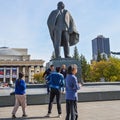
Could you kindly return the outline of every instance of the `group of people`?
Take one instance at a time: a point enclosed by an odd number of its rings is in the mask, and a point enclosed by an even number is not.
[[[47,85],[47,92],[49,95],[49,101],[48,108],[48,112],[46,117],[50,117],[51,115],[52,110],[52,106],[55,96],[56,98],[57,107],[58,113],[58,117],[61,117],[62,112],[61,105],[61,93],[64,92],[64,87],[65,87],[66,111],[66,116],[65,120],[76,120],[78,119],[77,104],[77,98],[78,100],[77,92],[80,88],[80,86],[75,75],[77,72],[77,65],[73,64],[66,69],[66,66],[64,65],[61,66],[63,67],[58,67],[54,68],[54,65],[51,65],[49,69],[48,69],[44,72],[43,77],[45,77],[45,78]],[[15,115],[19,106],[21,105],[23,113],[22,117],[27,117],[25,109],[26,107],[26,97],[25,93],[26,87],[25,81],[22,79],[24,75],[23,73],[19,73],[19,77],[16,81],[15,86],[15,105],[12,112],[12,118],[16,118],[16,115]]]
[[[47,82],[46,81],[48,88],[46,89],[50,91],[47,91],[48,93],[50,92],[50,96],[48,108],[48,112],[47,117],[50,117],[52,108],[52,104],[55,96],[56,96],[56,100],[58,113],[58,117],[61,117],[62,112],[61,108],[61,104],[60,100],[61,96],[61,93],[64,92],[64,86],[66,90],[66,98],[65,96],[66,100],[66,119],[64,120],[76,120],[78,119],[77,104],[78,97],[77,94],[77,90],[81,89],[80,88],[80,84],[79,84],[76,76],[75,75],[77,72],[77,65],[73,64],[69,66],[67,70],[65,65],[62,65],[62,67],[56,67],[56,71],[54,68],[54,65],[51,65],[49,69],[47,69],[43,75],[44,78],[45,76],[45,78]],[[49,71],[49,74],[47,74],[48,72],[46,71]]]
[[[55,70],[54,65],[50,65],[50,66],[43,74],[43,76],[46,82],[47,90],[47,94],[51,93],[50,92],[48,81],[50,81],[46,78],[51,74],[49,73],[55,72]],[[67,73],[66,65],[64,63],[61,68],[59,66],[60,72],[63,76],[65,80]],[[63,86],[63,90],[64,92],[64,88]]]

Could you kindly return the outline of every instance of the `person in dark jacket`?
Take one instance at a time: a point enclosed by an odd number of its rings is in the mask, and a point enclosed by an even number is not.
[[[54,71],[54,65],[50,65],[50,69],[49,67],[43,74],[43,76],[46,81],[47,90],[47,94],[49,94],[50,91],[48,83],[48,80],[46,79],[51,73],[52,72]]]
[[[23,114],[22,117],[27,117],[25,109],[26,107],[26,84],[24,80],[22,79],[24,75],[23,73],[19,73],[19,78],[16,80],[15,85],[15,105],[12,112],[12,118],[16,118],[16,115],[15,115],[20,105],[21,105]]]
[[[64,77],[64,82],[65,80],[67,75],[67,71],[66,66],[64,63],[61,68],[60,74],[61,73]],[[64,91],[64,86],[62,89],[63,93]]]
[[[47,80],[48,78],[49,84],[50,89],[51,87],[50,96],[48,110],[47,118],[48,116],[49,118],[51,113],[53,101],[55,96],[56,96],[57,107],[58,113],[58,117],[61,117],[61,112],[62,114],[61,108],[61,104],[60,100],[61,96],[61,87],[65,86],[64,85],[64,78],[62,74],[60,72],[60,67],[56,67],[56,71],[51,73],[48,77]]]
[[[64,63],[61,68],[61,72],[59,73],[63,74],[64,78],[65,79],[67,75],[67,71],[66,66]]]

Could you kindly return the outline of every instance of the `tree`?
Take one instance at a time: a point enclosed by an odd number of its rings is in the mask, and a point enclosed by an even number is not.
[[[92,81],[100,81],[101,78],[104,78],[106,82],[107,81],[119,81],[120,79],[120,59],[114,58],[109,58],[109,60],[105,61],[106,60],[102,60],[99,62],[94,61],[90,66],[90,77]]]
[[[108,63],[108,67],[107,67],[105,72],[106,78],[108,81],[120,81],[120,59],[112,57],[110,57]]]
[[[98,62],[102,60],[101,55],[99,50],[98,49],[97,61]]]
[[[85,82],[89,79],[90,67],[90,66],[87,62],[86,58],[81,54],[80,59],[81,67],[81,71],[82,75],[81,76],[83,81]]]
[[[80,56],[76,45],[74,48],[74,53],[73,58],[78,59],[76,60],[80,60]]]
[[[35,81],[37,81],[39,83],[44,83],[43,72],[38,73],[34,74],[34,76],[33,76]]]
[[[51,60],[56,58],[54,50],[52,53]]]
[[[95,61],[91,64],[90,69],[90,76],[92,81],[96,82],[100,81],[101,78],[105,78],[104,74],[104,70],[105,70],[107,66],[107,62],[106,61],[102,61],[102,60],[98,62]]]
[[[107,54],[103,53],[105,54],[102,54],[102,60],[106,60],[104,61],[108,60],[108,58]]]

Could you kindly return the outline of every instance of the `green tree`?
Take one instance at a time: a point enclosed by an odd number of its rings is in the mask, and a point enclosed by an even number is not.
[[[82,75],[81,76],[83,81],[85,82],[89,80],[90,66],[87,62],[86,58],[82,55],[80,57],[81,69],[81,73]]]
[[[78,51],[77,46],[74,47],[74,51],[73,58],[74,58],[78,60],[80,60],[80,56]]]
[[[54,50],[52,53],[51,60],[56,58]]]
[[[105,60],[106,61],[108,56],[105,54],[102,55],[102,60]]]
[[[97,61],[98,62],[102,60],[101,55],[99,50],[98,49]]]

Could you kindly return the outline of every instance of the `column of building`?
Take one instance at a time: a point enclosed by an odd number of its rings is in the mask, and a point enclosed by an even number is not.
[[[24,76],[23,78],[25,81],[25,66],[23,66],[23,72]]]
[[[19,67],[17,67],[17,80],[19,76]]]
[[[28,70],[29,68],[29,77],[28,75],[29,82],[33,82],[31,80],[31,66],[29,66]]]
[[[46,71],[45,70],[43,66],[40,66],[40,72]]]
[[[5,84],[6,80],[6,67],[4,67],[4,76],[3,81]]]
[[[13,84],[12,77],[12,67],[10,67],[10,77],[9,84],[13,85],[11,84]]]
[[[35,69],[35,73],[39,73],[40,71],[40,66],[35,66],[34,69]]]

